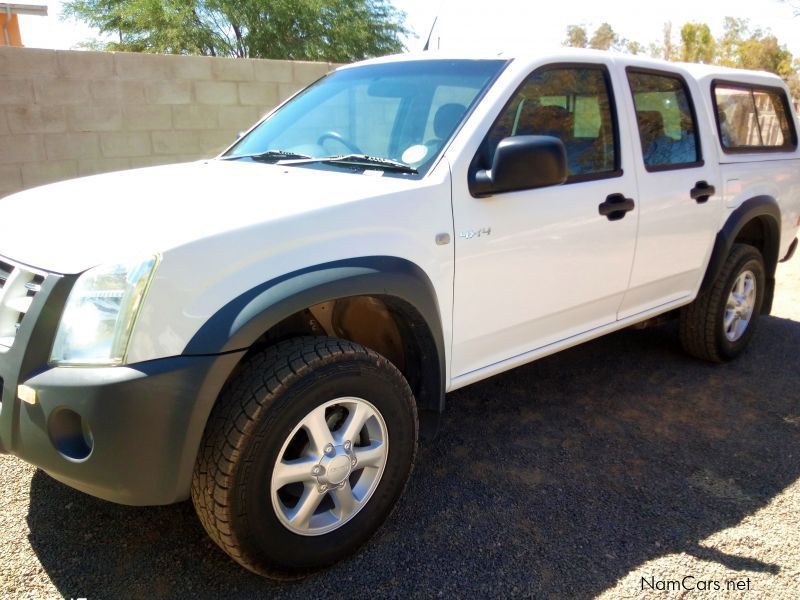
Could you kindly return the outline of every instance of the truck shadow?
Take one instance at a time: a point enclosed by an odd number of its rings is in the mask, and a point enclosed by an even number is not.
[[[413,479],[396,513],[359,555],[303,581],[284,585],[263,580],[238,567],[207,539],[188,502],[171,507],[129,508],[100,501],[71,490],[38,471],[31,484],[29,519],[32,546],[52,582],[64,596],[166,598],[283,596],[421,596],[458,594],[593,597],[647,561],[680,551],[736,569],[774,574],[779,567],[744,556],[731,556],[701,543],[709,535],[735,525],[768,502],[800,477],[799,322],[770,317],[761,321],[761,330],[746,355],[733,364],[714,367],[683,356],[673,327],[623,331],[448,395],[448,407],[439,437],[422,449]]]

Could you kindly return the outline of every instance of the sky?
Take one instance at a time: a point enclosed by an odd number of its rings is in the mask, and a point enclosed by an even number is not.
[[[753,26],[771,30],[796,57],[800,57],[800,17],[795,17],[791,4],[777,0],[672,0],[657,4],[651,1],[573,0],[561,2],[540,2],[536,0],[495,0],[478,2],[473,0],[392,0],[395,6],[406,13],[406,25],[419,36],[409,38],[406,43],[409,50],[421,50],[435,17],[439,16],[433,39],[433,47],[449,50],[471,49],[497,51],[524,48],[534,52],[559,46],[564,39],[567,26],[571,24],[585,25],[590,32],[605,20],[623,37],[645,44],[661,40],[664,22],[672,21],[675,41],[683,23],[688,21],[707,22],[716,38],[722,34],[724,16],[748,18]],[[61,0],[49,1],[49,17],[20,16],[24,45],[31,47],[68,49],[93,36],[92,30],[82,24],[60,20]],[[793,2],[800,9],[800,0]]]

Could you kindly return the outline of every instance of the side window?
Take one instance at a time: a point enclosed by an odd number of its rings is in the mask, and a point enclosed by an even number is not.
[[[677,75],[637,71],[629,69],[627,73],[629,84],[633,95],[640,140],[645,166],[649,170],[662,170],[696,166],[701,159],[696,125],[689,92],[683,79]]]
[[[713,87],[718,125],[723,148],[729,151],[747,151],[754,152],[772,150],[794,149],[796,145],[795,138],[787,103],[783,92],[774,89],[718,84]]]
[[[753,95],[754,102],[758,118],[759,130],[761,134],[761,143],[765,146],[784,146],[788,140],[788,135],[784,131],[787,122],[783,108],[782,103],[776,94],[764,91],[754,90]]]
[[[567,153],[569,179],[598,177],[615,174],[619,169],[619,165],[610,86],[604,67],[586,65],[586,67],[547,67],[532,74],[506,106],[484,141],[482,155],[487,168],[491,163],[497,146],[503,138],[521,135],[545,135],[557,137],[563,142]]]

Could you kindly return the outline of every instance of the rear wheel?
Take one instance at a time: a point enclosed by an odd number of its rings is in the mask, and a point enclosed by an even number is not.
[[[269,349],[251,358],[221,396],[210,418],[194,473],[192,496],[199,518],[214,541],[233,558],[252,571],[271,577],[295,577],[332,563],[352,553],[373,534],[390,513],[405,486],[413,464],[417,442],[417,422],[414,398],[404,378],[387,359],[355,343],[329,338],[295,338]]]
[[[694,302],[680,311],[680,334],[684,349],[691,355],[714,362],[722,362],[733,359],[743,351],[755,332],[763,303],[766,280],[763,257],[756,248],[743,244],[735,244],[720,273],[709,289],[702,292]]]

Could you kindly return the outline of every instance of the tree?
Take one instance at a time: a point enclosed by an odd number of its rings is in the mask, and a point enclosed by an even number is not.
[[[68,0],[64,5],[64,17],[86,22],[114,40],[103,44],[104,49],[129,51],[220,56],[347,62],[402,51],[401,36],[409,33],[403,24],[404,13],[394,9],[388,0],[224,0]]]
[[[709,64],[713,62],[715,57],[715,41],[707,24],[703,23],[685,23],[681,29],[681,45],[680,52],[681,60],[687,62],[702,63]]]
[[[787,78],[792,72],[792,55],[784,46],[780,44],[775,36],[771,35],[760,37],[754,36],[744,41],[739,47],[739,60],[738,64],[741,68],[765,70]]]
[[[672,39],[672,22],[667,21],[663,27],[663,44],[662,48],[664,60],[675,60],[675,51]]]
[[[609,50],[615,50],[625,52],[636,55],[645,53],[647,49],[644,45],[636,41],[626,39],[618,35],[608,23],[602,23],[595,31],[590,41],[585,25],[569,25],[567,28],[566,37],[563,43],[564,46],[577,48],[585,48],[590,47],[594,49]]]
[[[642,54],[646,53],[646,47],[642,44],[636,41],[632,40],[627,40],[625,44],[625,52],[635,55]]]
[[[604,22],[597,28],[589,42],[589,47],[594,49],[605,50],[615,49],[618,46],[620,39],[618,35],[608,23]]]
[[[588,35],[585,27],[578,25],[569,25],[567,29],[567,35],[563,45],[568,47],[581,48],[586,48],[588,45]]]
[[[747,20],[731,17],[725,17],[724,22],[724,33],[718,44],[716,63],[721,65],[735,67],[739,61],[739,48],[745,38],[749,33],[749,25]]]
[[[628,40],[618,35],[608,23],[600,24],[588,42],[590,48],[620,50],[633,54],[648,52],[651,56],[671,60],[678,60],[773,72],[785,80],[794,98],[800,97],[800,59],[795,59],[790,51],[768,30],[752,29],[747,19],[725,17],[723,36],[715,40],[707,24],[690,22],[683,25],[680,31],[681,43],[677,46],[673,41],[671,21],[664,24],[662,43],[655,42],[646,47],[635,41]],[[567,36],[564,42],[566,46],[586,47],[586,30],[584,26],[572,25],[567,28]]]
[[[786,78],[786,82],[790,90],[792,97],[796,99],[800,99],[800,60],[795,59],[792,65],[792,73]]]
[[[717,63],[722,65],[749,69],[770,71],[788,80],[796,72],[796,67],[792,54],[784,45],[780,44],[777,38],[769,32],[765,32],[760,29],[751,29],[748,20],[726,17],[724,27],[724,34],[720,41],[717,56]]]

